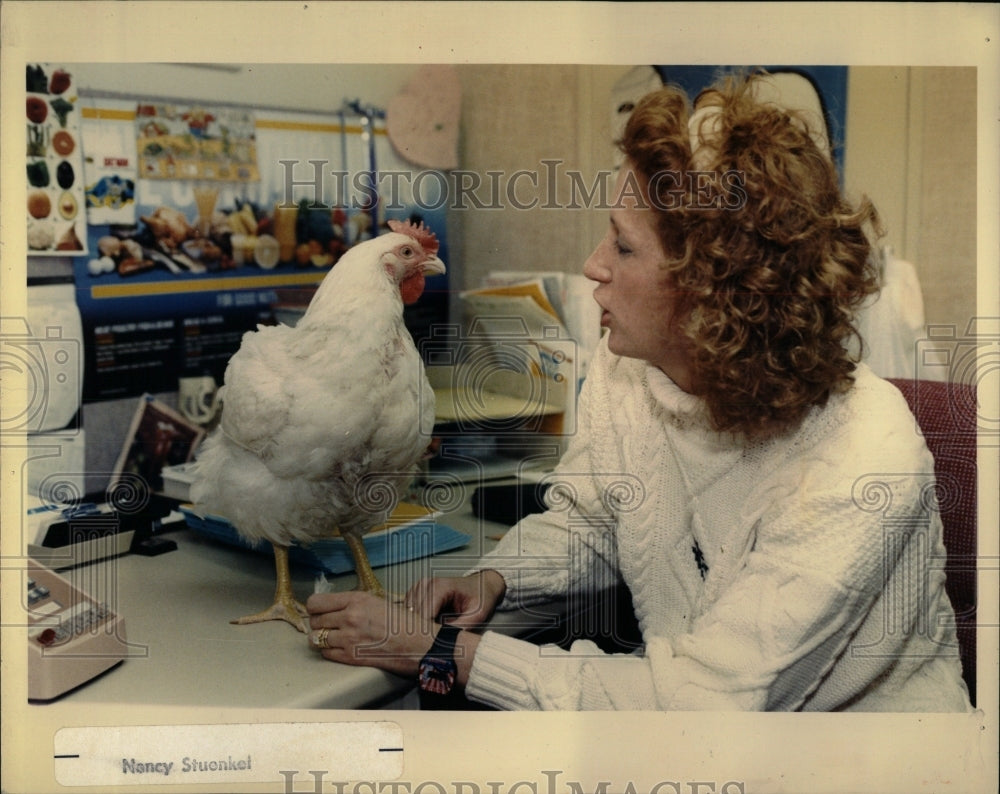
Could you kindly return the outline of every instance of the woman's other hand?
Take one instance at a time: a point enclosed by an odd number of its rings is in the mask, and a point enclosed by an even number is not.
[[[429,619],[438,619],[441,623],[466,628],[482,625],[488,620],[506,592],[506,582],[500,574],[493,570],[485,570],[469,576],[450,578],[425,578],[410,588],[403,601],[406,607]]]

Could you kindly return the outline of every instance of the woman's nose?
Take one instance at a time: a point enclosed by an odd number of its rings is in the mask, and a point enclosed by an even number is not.
[[[604,246],[601,242],[584,263],[583,274],[589,279],[600,282],[605,282],[609,280],[611,275],[610,269],[604,264],[602,250]]]

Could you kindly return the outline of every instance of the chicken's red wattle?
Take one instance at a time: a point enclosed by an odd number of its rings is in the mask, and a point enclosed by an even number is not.
[[[416,302],[420,297],[425,287],[425,275],[419,272],[402,280],[400,284],[400,293],[404,305],[410,305]]]

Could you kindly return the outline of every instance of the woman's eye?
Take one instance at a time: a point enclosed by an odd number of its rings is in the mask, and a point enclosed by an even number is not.
[[[628,255],[632,252],[629,248],[625,246],[619,241],[615,241],[614,245],[616,250],[619,255],[624,256]]]

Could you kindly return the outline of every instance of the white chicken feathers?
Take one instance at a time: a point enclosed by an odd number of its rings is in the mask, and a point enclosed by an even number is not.
[[[244,335],[240,349],[229,362],[222,391],[223,408],[220,425],[202,446],[192,498],[198,508],[227,518],[250,542],[265,539],[282,546],[328,538],[336,531],[359,535],[384,522],[410,481],[429,444],[434,418],[434,398],[421,358],[403,321],[400,281],[418,279],[418,295],[424,274],[445,272],[436,256],[437,240],[423,227],[395,224],[394,231],[351,248],[326,277],[297,326],[263,326]]]

